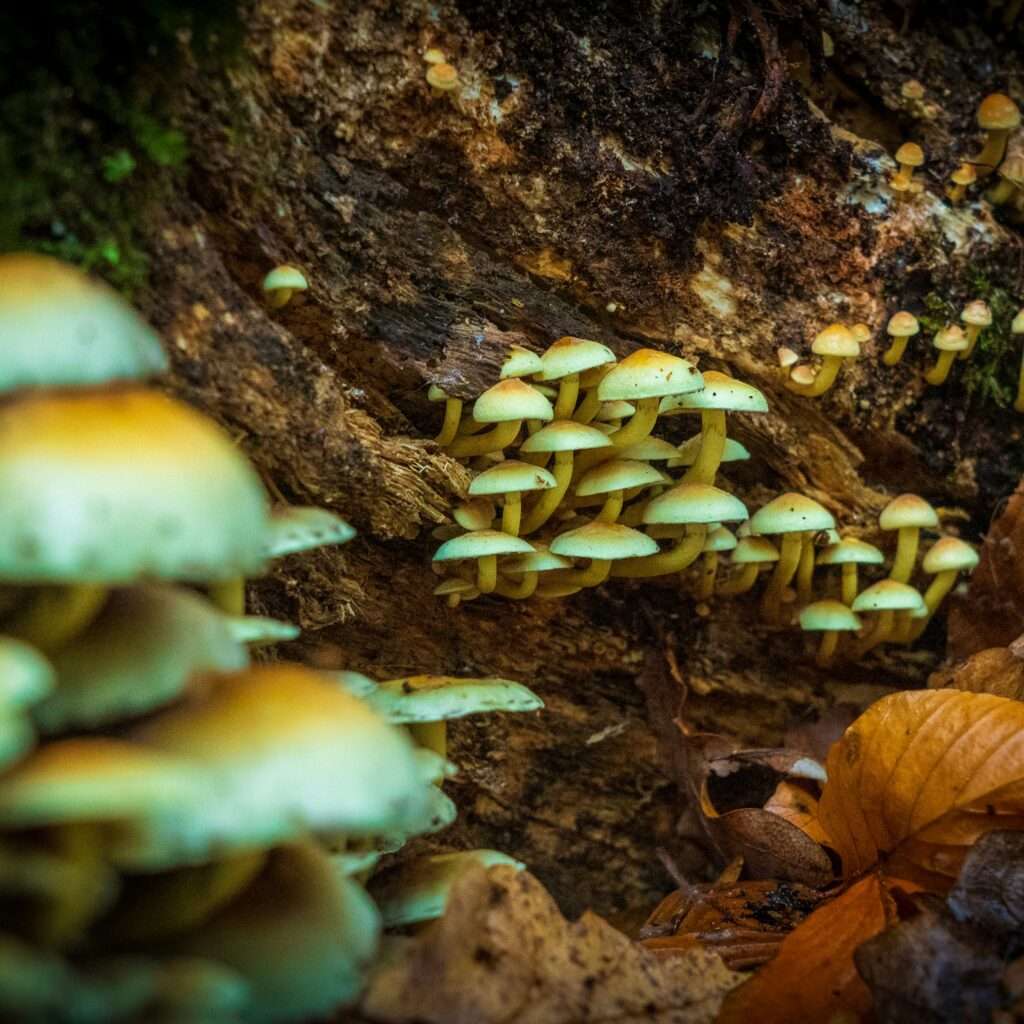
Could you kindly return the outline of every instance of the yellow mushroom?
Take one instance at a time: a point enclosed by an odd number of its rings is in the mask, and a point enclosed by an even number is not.
[[[477,435],[456,437],[448,447],[449,454],[459,459],[501,451],[514,441],[525,419],[549,421],[553,418],[553,410],[549,401],[534,388],[517,378],[509,378],[500,381],[486,391],[475,401],[472,412],[473,420],[481,424],[496,424],[491,430]]]
[[[951,185],[947,189],[947,196],[954,205],[960,202],[965,198],[967,188],[976,183],[977,175],[973,166],[969,163],[962,163],[950,176]]]
[[[512,459],[503,461],[474,477],[469,486],[468,492],[471,497],[503,498],[503,508],[501,526],[502,532],[513,537],[519,536],[521,517],[521,497],[523,493],[551,489],[557,486],[556,479],[547,469],[527,463]]]
[[[914,170],[924,164],[925,160],[924,153],[920,146],[912,142],[906,142],[898,149],[895,155],[895,160],[899,166],[899,170],[892,180],[890,185],[898,185],[901,189],[907,186],[914,186]]]
[[[1024,413],[1024,349],[1022,349],[1021,360],[1018,382],[1018,391],[1014,406],[1016,411]],[[1011,333],[1016,337],[1024,336],[1024,309],[1020,309],[1014,318],[1011,325]]]
[[[981,331],[992,324],[992,315],[990,307],[981,299],[969,302],[962,311],[960,319],[966,325],[965,331],[968,347],[958,355],[962,361],[970,358],[977,344]]]
[[[925,373],[924,377],[927,383],[934,386],[938,386],[944,383],[958,354],[965,352],[968,348],[968,341],[962,329],[958,325],[950,324],[939,330],[933,337],[933,346],[938,353],[936,361],[932,368]]]
[[[902,494],[891,501],[882,512],[879,518],[879,525],[883,531],[898,531],[897,550],[889,578],[902,583],[908,582],[915,567],[921,529],[938,527],[938,517],[936,511],[928,502],[914,494]]]
[[[458,432],[461,420],[463,405],[463,401],[456,397],[450,396],[437,385],[431,384],[428,390],[428,400],[432,402],[445,402],[445,409],[443,423],[434,441],[441,446],[447,446],[454,440]]]
[[[845,360],[858,358],[860,354],[860,345],[856,340],[851,330],[842,324],[835,323],[830,325],[817,334],[812,345],[812,352],[822,357],[821,367],[811,384],[802,386],[791,379],[787,384],[788,388],[796,393],[810,397],[818,397],[826,393],[832,386],[838,374],[839,369]]]
[[[821,638],[816,656],[816,663],[820,668],[830,665],[837,649],[840,632],[855,632],[861,628],[861,621],[854,612],[844,604],[833,600],[823,600],[808,605],[801,610],[799,617],[801,629],[808,632],[821,632]]]
[[[770,541],[761,537],[748,536],[739,538],[736,548],[732,551],[731,564],[741,567],[739,573],[720,585],[717,592],[721,596],[736,596],[747,592],[753,588],[760,573],[779,560],[779,551]]]
[[[883,361],[886,365],[893,366],[900,362],[904,354],[909,338],[917,334],[920,329],[919,321],[911,313],[904,311],[899,311],[890,318],[886,330],[892,340],[889,348],[883,356]]]
[[[1007,95],[995,93],[984,98],[977,111],[977,124],[988,133],[985,145],[978,155],[970,159],[970,163],[975,166],[977,178],[984,178],[992,174],[1004,158],[1008,138],[1011,131],[1020,125],[1021,117],[1019,108]]]

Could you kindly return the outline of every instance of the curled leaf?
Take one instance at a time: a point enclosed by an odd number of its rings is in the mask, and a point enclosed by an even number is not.
[[[981,651],[951,668],[935,673],[929,680],[929,687],[934,689],[947,688],[979,693],[986,693],[1018,700],[1024,700],[1024,651],[1014,652],[1019,649],[1012,645],[1008,648],[992,648]]]

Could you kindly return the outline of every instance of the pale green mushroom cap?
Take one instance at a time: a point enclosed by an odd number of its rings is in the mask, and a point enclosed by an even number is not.
[[[923,604],[923,600],[919,592],[911,586],[888,579],[884,579],[867,588],[856,597],[851,607],[854,612],[869,612],[915,610]]]
[[[620,420],[633,415],[636,410],[636,406],[627,401],[619,400],[603,401],[595,417],[595,422],[600,425],[615,420]]]
[[[972,572],[980,560],[977,552],[968,544],[958,538],[946,537],[936,542],[925,555],[922,565],[925,573],[934,574],[950,571],[963,572]]]
[[[698,434],[679,445],[669,463],[669,468],[674,468],[678,466],[692,466],[698,457],[702,443],[702,435]],[[722,463],[726,463],[749,460],[751,456],[747,448],[735,439],[726,437],[723,449]]]
[[[295,291],[308,290],[308,281],[300,269],[292,265],[280,265],[269,272],[264,278],[262,284],[263,291],[268,292],[284,289]]]
[[[818,333],[812,343],[812,351],[815,355],[845,358],[857,358],[860,354],[860,345],[852,331],[843,324],[833,323]]]
[[[963,352],[970,346],[965,334],[958,325],[952,324],[941,329],[933,336],[933,347],[940,351]]]
[[[544,572],[567,568],[571,568],[572,563],[563,557],[553,554],[544,545],[538,544],[534,552],[508,559],[502,566],[502,571],[515,574],[531,572]]]
[[[703,373],[704,386],[702,390],[686,394],[674,395],[663,399],[659,407],[660,414],[686,411],[717,410],[757,413],[768,412],[768,406],[764,394],[757,388],[719,372],[708,370]]]
[[[752,536],[747,536],[739,539],[730,557],[730,561],[734,564],[759,564],[775,562],[779,560],[780,554],[776,546],[765,538]]]
[[[718,488],[708,485],[682,482],[651,501],[645,507],[642,518],[645,524],[704,524],[740,521],[747,518],[748,512],[744,504],[732,495]]]
[[[324,674],[341,685],[344,690],[354,697],[363,698],[375,691],[379,685],[376,681],[361,673],[350,670],[327,671]]]
[[[486,496],[551,489],[557,485],[553,475],[545,468],[516,460],[508,459],[476,475],[469,485],[468,493],[472,496]]]
[[[456,777],[458,773],[458,766],[433,750],[418,745],[414,751],[417,766],[422,782],[437,785],[448,779]]]
[[[294,624],[263,616],[246,616],[224,616],[224,622],[232,638],[237,642],[252,646],[259,646],[292,641],[300,635],[301,630]]]
[[[789,492],[774,499],[755,513],[751,519],[751,529],[754,534],[780,534],[794,532],[827,530],[835,527],[834,517],[817,502],[803,495]]]
[[[518,682],[499,678],[468,679],[455,677],[425,675],[389,680],[381,683],[376,690],[364,699],[389,722],[400,724],[431,722],[455,719],[483,712],[527,712],[541,709],[545,705],[537,695]]]
[[[731,551],[737,547],[737,539],[727,528],[719,526],[718,528],[709,531],[706,537],[702,550],[707,553],[716,552]]]
[[[800,627],[805,631],[856,631],[860,629],[861,623],[857,615],[842,603],[834,600],[822,600],[808,605],[801,610],[799,617]]]
[[[1014,334],[1019,334],[1024,333],[1024,308],[1022,308],[1015,316],[1011,324],[1011,332]]]
[[[612,560],[646,556],[658,552],[658,545],[654,540],[639,531],[618,523],[607,523],[593,522],[559,535],[551,541],[550,548],[552,553],[572,558]]]
[[[0,637],[0,710],[25,709],[45,698],[52,691],[55,684],[55,672],[49,661],[37,650],[24,642],[11,637]]]
[[[0,709],[0,770],[16,762],[31,750],[35,742],[35,733],[25,710],[14,708]]]
[[[499,373],[501,379],[516,378],[533,375],[541,372],[543,364],[538,354],[524,347],[512,345]]]
[[[374,879],[370,886],[371,894],[380,910],[385,928],[401,927],[438,918],[443,914],[451,889],[465,870],[475,864],[487,868],[497,865],[507,866],[517,870],[524,870],[524,864],[498,851],[486,849],[425,856],[407,862]]]
[[[607,346],[595,341],[569,336],[565,336],[555,341],[541,356],[542,368],[538,378],[545,381],[556,380],[570,375],[582,373],[589,369],[615,361],[615,355]]]
[[[268,511],[260,478],[239,450],[217,426],[187,406],[153,391],[129,390],[29,394],[0,408],[0,500],[6,512],[0,525],[0,578],[12,581],[126,583],[142,578],[208,581],[258,573],[263,568]]]
[[[685,359],[652,349],[639,349],[625,358],[605,376],[598,388],[598,396],[602,401],[619,400],[632,401],[645,398],[661,397],[699,391],[703,386],[701,374],[692,364]]]
[[[831,544],[818,553],[816,561],[820,565],[869,564],[884,564],[884,555],[878,548],[871,544],[856,538],[842,538],[836,543]]]
[[[992,321],[992,315],[990,307],[982,300],[973,300],[966,305],[962,311],[960,317],[961,321],[971,326],[986,327],[991,325]]]
[[[438,384],[430,384],[428,388],[428,400],[432,402],[440,402],[447,401],[449,396]]]
[[[553,419],[553,409],[550,401],[528,384],[517,378],[508,378],[495,384],[476,399],[472,412],[473,418],[479,423],[498,423],[529,419],[541,420],[546,422]]]
[[[433,591],[433,595],[445,597],[457,594],[467,600],[472,599],[479,596],[479,591],[473,582],[455,577],[443,580]]]
[[[180,696],[193,674],[206,671],[242,669],[250,660],[244,643],[233,635],[231,620],[205,599],[188,590],[164,585],[149,585],[114,591],[87,630],[51,655],[58,682],[52,693],[33,709],[33,717],[43,732],[91,729],[148,712]]]
[[[520,447],[520,451],[527,453],[574,451],[611,447],[612,443],[606,435],[596,428],[570,420],[557,420],[541,428],[527,438]]]
[[[936,527],[939,522],[936,510],[926,501],[915,494],[902,494],[890,502],[882,512],[879,518],[879,524],[883,530],[895,530],[911,527],[921,528]]]
[[[673,444],[651,435],[641,441],[621,449],[618,454],[620,459],[652,462],[674,460],[680,452]]]
[[[494,530],[480,530],[461,535],[445,542],[434,554],[433,561],[438,562],[468,559],[477,559],[490,556],[514,554],[526,554],[533,550],[533,545],[522,539]]]
[[[576,487],[576,494],[581,497],[586,497],[639,487],[646,487],[671,481],[660,471],[647,463],[622,459],[614,459],[601,464],[585,473]]]
[[[286,509],[273,511],[268,526],[268,534],[265,544],[265,556],[271,559],[328,545],[346,543],[355,536],[355,530],[339,515],[324,508],[301,506],[294,506]]]
[[[144,379],[166,371],[168,363],[158,337],[129,304],[105,284],[54,258],[28,253],[0,254],[0,338],[4,339],[0,365],[0,393],[27,387],[56,387],[100,385],[113,381]]]
[[[468,531],[475,531],[489,528],[496,514],[494,503],[487,498],[479,497],[456,506],[453,512],[453,517],[458,525]]]

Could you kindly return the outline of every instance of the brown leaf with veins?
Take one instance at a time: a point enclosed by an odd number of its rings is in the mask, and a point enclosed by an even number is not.
[[[829,845],[829,839],[820,823],[818,815],[818,799],[803,787],[788,781],[780,782],[772,796],[764,806],[764,810],[777,815],[798,828],[814,841],[823,845]]]
[[[819,818],[849,877],[865,873],[882,861],[882,869],[890,876],[908,879],[936,892],[946,889],[958,873],[967,849],[981,836],[996,829],[1024,829],[1024,704],[1006,698],[947,689],[895,693],[877,702],[854,723],[829,753],[828,777],[819,805]]]
[[[854,952],[863,942],[881,932],[895,917],[894,906],[877,873],[872,873],[815,911],[783,941],[777,956],[726,998],[717,1024],[786,1024],[827,1022],[843,1009],[859,1014],[867,1012],[871,1004],[871,994],[858,974],[853,959]]]
[[[725,994],[742,979],[709,950],[695,949],[685,955],[661,960],[589,912],[573,923],[566,921],[549,895],[531,874],[499,866],[488,871],[476,867],[460,877],[449,898],[445,915],[413,939],[397,939],[371,980],[361,1011],[373,1020],[399,1024],[557,1024],[597,1020],[605,1024],[712,1024]]]
[[[934,673],[927,684],[933,689],[952,688],[969,692],[986,693],[1018,700],[1024,700],[1024,650],[1020,649],[1023,638],[1018,638],[1011,647],[991,648],[981,651],[953,667]]]

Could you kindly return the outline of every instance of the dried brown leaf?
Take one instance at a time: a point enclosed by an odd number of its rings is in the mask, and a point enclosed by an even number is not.
[[[987,693],[1017,700],[1024,700],[1024,659],[1011,648],[989,648],[974,654],[964,662],[936,673],[929,680],[929,687],[935,689],[957,689],[968,692]]]
[[[784,819],[798,828],[814,841],[823,845],[828,845],[828,837],[821,825],[818,816],[818,799],[803,787],[784,780],[777,787],[764,809]]]

